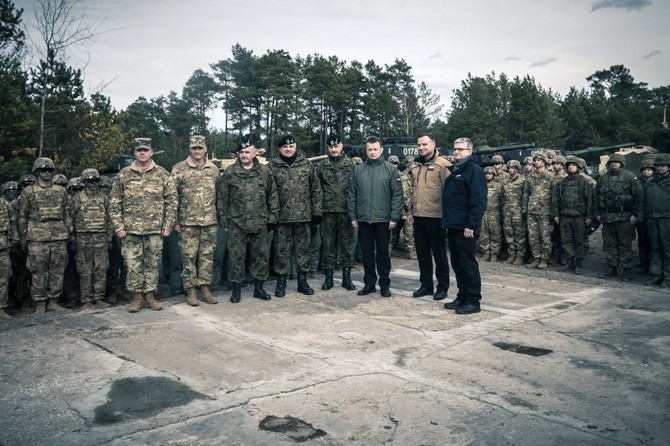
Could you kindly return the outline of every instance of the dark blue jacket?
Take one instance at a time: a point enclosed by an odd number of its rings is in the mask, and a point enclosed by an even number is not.
[[[477,236],[480,234],[482,218],[487,206],[487,187],[485,177],[482,169],[474,163],[473,158],[469,157],[463,164],[453,166],[451,175],[446,178],[442,194],[442,214],[441,227],[448,229],[464,230],[466,228],[472,229]]]

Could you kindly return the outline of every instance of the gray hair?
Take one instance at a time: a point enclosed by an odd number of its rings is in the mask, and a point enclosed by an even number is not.
[[[465,137],[459,137],[461,138],[457,138],[454,142],[454,144],[460,143],[464,143],[468,149],[468,150],[472,150],[473,148],[473,144],[471,140],[469,138]]]

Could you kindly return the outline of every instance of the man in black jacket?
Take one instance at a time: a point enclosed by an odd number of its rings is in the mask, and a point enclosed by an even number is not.
[[[442,197],[442,227],[447,229],[447,237],[451,261],[456,277],[458,292],[455,300],[443,305],[447,309],[455,309],[457,314],[468,314],[480,312],[481,288],[481,279],[478,264],[476,260],[476,241],[480,234],[481,221],[487,205],[487,186],[483,171],[471,158],[473,146],[471,139],[461,137],[454,141],[453,155],[455,163],[452,168],[452,173],[445,180]]]

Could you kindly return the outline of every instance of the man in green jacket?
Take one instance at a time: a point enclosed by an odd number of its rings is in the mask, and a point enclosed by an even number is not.
[[[348,211],[352,226],[358,229],[358,239],[362,247],[364,271],[364,288],[357,293],[362,296],[376,292],[377,272],[379,275],[379,283],[382,297],[390,297],[390,276],[391,262],[389,252],[389,243],[391,233],[401,215],[403,204],[403,191],[398,170],[392,164],[382,159],[383,149],[380,138],[371,137],[366,140],[366,149],[367,161],[355,167],[349,186],[348,197]]]

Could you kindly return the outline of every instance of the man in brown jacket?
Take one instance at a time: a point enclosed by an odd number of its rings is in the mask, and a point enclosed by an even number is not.
[[[449,286],[449,266],[446,251],[446,241],[445,232],[440,225],[442,214],[442,191],[445,180],[450,173],[449,169],[450,163],[444,158],[439,156],[433,135],[427,133],[419,136],[417,142],[419,154],[411,168],[411,176],[413,184],[412,204],[407,220],[408,224],[413,224],[416,250],[420,273],[420,287],[413,293],[413,297],[419,297],[432,294],[434,300],[446,299]],[[433,258],[435,262],[435,275],[437,279],[437,285],[434,295],[433,278]]]

